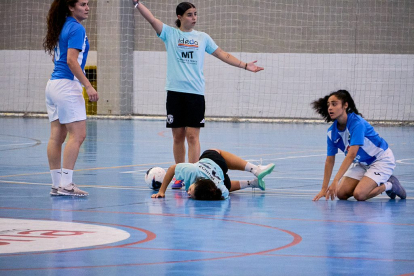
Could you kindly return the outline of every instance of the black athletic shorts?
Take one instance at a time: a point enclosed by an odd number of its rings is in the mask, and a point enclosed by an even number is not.
[[[207,158],[211,160],[217,164],[222,170],[224,175],[224,184],[229,191],[230,191],[231,185],[231,181],[227,173],[228,171],[228,167],[224,159],[217,151],[213,150],[207,150],[203,152],[199,159]]]
[[[205,99],[203,95],[170,91],[167,91],[167,99],[166,104],[167,116],[166,127],[171,128],[190,127],[199,128],[204,127],[205,103]]]

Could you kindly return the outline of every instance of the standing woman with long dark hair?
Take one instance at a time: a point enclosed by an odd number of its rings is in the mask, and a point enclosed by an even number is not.
[[[51,195],[88,196],[87,192],[81,190],[72,182],[73,171],[80,148],[86,136],[86,114],[85,103],[82,93],[82,84],[85,88],[90,101],[98,101],[98,94],[84,74],[84,69],[89,49],[89,44],[85,29],[80,23],[88,17],[89,11],[88,0],[53,0],[47,18],[47,33],[44,39],[43,46],[46,52],[53,56],[54,69],[45,91],[48,117],[51,124],[51,133],[47,148],[47,152],[52,181]],[[68,139],[63,154],[63,167],[62,164],[62,146],[68,134]]]
[[[392,175],[395,167],[395,159],[393,153],[386,142],[362,116],[359,112],[349,92],[345,90],[339,90],[317,100],[312,103],[313,109],[323,117],[326,122],[333,122],[327,133],[327,156],[325,164],[324,176],[321,191],[315,196],[313,200],[318,200],[322,197],[333,200],[337,197],[342,200],[345,200],[352,196],[359,201],[363,201],[369,199],[378,195],[385,191],[389,197],[393,199],[397,196],[402,199],[406,199],[406,192],[396,177]],[[330,186],[329,185],[338,149],[344,152],[346,157],[343,161]]]
[[[253,72],[257,72],[264,69],[255,65],[255,61],[247,63],[241,61],[235,57],[219,48],[208,34],[194,30],[195,25],[197,21],[197,12],[196,8],[192,3],[186,2],[180,3],[176,8],[176,28],[170,27],[154,17],[152,13],[141,3],[137,0],[132,0],[133,3],[144,18],[148,21],[165,44],[167,52],[167,78],[166,82],[167,98],[166,108],[167,110],[167,128],[172,128],[173,140],[173,152],[176,164],[185,162],[185,157],[186,153],[185,142],[187,139],[188,149],[188,162],[193,163],[197,162],[200,155],[200,144],[199,140],[200,128],[204,126],[205,102],[204,96],[205,84],[203,72],[204,58],[206,52],[233,66]],[[178,183],[178,187],[172,186],[175,188],[181,188]]]

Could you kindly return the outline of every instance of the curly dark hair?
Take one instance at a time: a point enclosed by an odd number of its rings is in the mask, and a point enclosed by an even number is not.
[[[195,181],[194,186],[194,195],[195,199],[200,200],[221,200],[222,198],[222,193],[221,191],[212,180],[208,179],[200,178]]]
[[[67,16],[71,15],[69,8],[69,6],[74,7],[78,0],[54,0],[51,5],[47,17],[47,32],[45,37],[43,41],[43,47],[48,54],[53,55],[54,49],[58,43],[59,37]]]
[[[179,4],[178,4],[176,8],[176,13],[177,17],[178,15],[182,16],[188,9],[192,8],[196,8],[195,5],[189,2],[183,2]],[[175,22],[175,23],[178,28],[180,28],[181,24],[181,22],[178,18]]]
[[[362,115],[358,110],[350,94],[347,90],[339,90],[329,94],[324,97],[314,101],[311,104],[313,109],[319,114],[323,117],[326,122],[331,122],[332,120],[330,116],[329,116],[327,103],[329,98],[330,97],[334,95],[335,96],[341,101],[342,105],[343,105],[348,102],[348,107],[346,111],[348,113],[354,113],[360,115],[362,118]]]

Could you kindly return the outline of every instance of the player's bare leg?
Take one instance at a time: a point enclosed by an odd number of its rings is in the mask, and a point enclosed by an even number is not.
[[[172,128],[173,142],[173,151],[174,159],[176,164],[185,162],[185,156],[186,152],[185,143],[186,131],[185,127],[181,127],[183,128]]]
[[[200,143],[199,138],[200,132],[200,128],[187,127],[186,130],[186,137],[188,145],[188,162],[190,163],[194,163],[198,162],[200,155]]]

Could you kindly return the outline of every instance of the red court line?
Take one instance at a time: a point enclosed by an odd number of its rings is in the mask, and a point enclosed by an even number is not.
[[[171,261],[151,263],[119,264],[108,265],[90,266],[68,267],[58,267],[36,268],[24,268],[4,269],[0,269],[1,271],[40,270],[63,269],[82,269],[93,268],[116,267],[135,266],[152,265],[163,264],[176,263],[197,262],[206,261],[219,260],[266,254],[267,253],[276,251],[291,247],[296,245],[302,241],[302,237],[299,235],[293,232],[279,228],[270,226],[253,223],[225,219],[209,218],[193,216],[187,216],[179,215],[176,217],[194,218],[214,220],[220,220],[229,222],[245,224],[277,230],[288,234],[293,237],[293,241],[283,246],[275,248],[257,252],[249,253],[239,253],[233,256],[220,257],[200,259],[177,261]],[[25,255],[55,253],[71,252],[82,251],[88,250],[88,249],[76,249],[72,250],[53,251],[33,253],[19,254],[11,254],[8,256]],[[123,248],[136,244],[141,243],[145,240],[141,241],[117,246],[100,246],[93,248],[89,249],[90,250],[98,250],[110,248],[125,247]],[[92,222],[78,221],[73,222],[78,222],[100,224],[113,225],[115,224],[103,223]],[[157,214],[153,214],[145,213],[144,215],[159,215]],[[125,226],[123,227],[136,228],[131,226]],[[174,214],[167,215],[174,217]]]
[[[115,224],[107,223],[96,222],[86,221],[74,221],[72,222],[83,223],[95,224],[102,225],[108,225],[122,227],[129,228],[143,232],[146,234],[146,238],[142,240],[121,245],[111,246],[100,245],[89,248],[72,249],[64,250],[52,251],[54,250],[43,252],[31,252],[23,253],[7,254],[3,254],[5,255],[0,254],[0,256],[12,256],[33,255],[52,254],[72,252],[85,251],[97,250],[117,248],[121,248],[147,242],[152,240],[156,238],[156,236],[154,233],[144,229],[131,226]],[[49,219],[34,219],[30,218],[30,220],[43,220],[54,221]],[[24,219],[23,217],[18,219]],[[12,219],[17,219],[15,218],[9,218]],[[15,241],[20,241],[19,239]],[[61,221],[56,221],[59,222]]]

